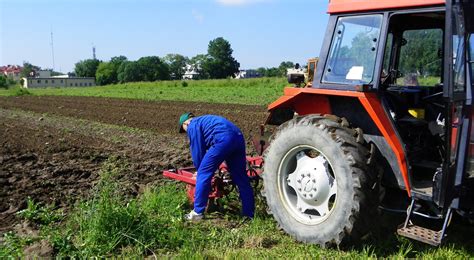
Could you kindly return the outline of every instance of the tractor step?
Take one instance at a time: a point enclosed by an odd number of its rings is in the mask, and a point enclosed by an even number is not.
[[[441,244],[442,240],[442,230],[438,231],[433,230],[411,224],[410,224],[405,227],[402,225],[399,229],[398,227],[397,233],[402,236],[406,237],[425,243],[435,246],[439,246]]]
[[[412,196],[412,200],[408,208],[407,212],[407,216],[405,222],[398,227],[397,233],[402,236],[406,237],[425,243],[435,246],[440,246],[446,236],[446,229],[452,213],[452,209],[450,207],[448,210],[443,216],[443,224],[442,229],[438,231],[416,225],[412,223],[412,218],[415,214],[423,217],[432,218],[427,215],[421,214],[417,214],[414,209],[415,209],[415,202],[416,198]]]

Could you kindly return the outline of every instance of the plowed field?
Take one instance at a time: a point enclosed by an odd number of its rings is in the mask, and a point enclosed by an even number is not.
[[[240,127],[250,144],[251,136],[257,134],[259,125],[264,121],[266,115],[264,106],[253,106],[161,101],[155,102],[121,99],[76,97],[26,97],[0,98],[0,234],[16,228],[20,220],[15,213],[26,207],[27,198],[68,210],[77,199],[87,197],[98,178],[99,170],[103,162],[109,158],[116,157],[123,159],[127,162],[127,171],[120,178],[125,194],[134,195],[140,193],[146,185],[167,182],[161,176],[162,170],[191,164],[186,136],[177,133],[177,117],[185,111],[192,111],[197,114],[217,114],[228,118]]]

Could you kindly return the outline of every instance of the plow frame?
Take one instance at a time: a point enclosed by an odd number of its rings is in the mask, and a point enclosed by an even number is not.
[[[209,199],[212,200],[224,197],[233,190],[228,187],[234,187],[226,164],[223,162],[214,175],[211,182],[211,190],[209,195]],[[197,171],[195,167],[186,167],[184,168],[164,170],[162,175],[167,178],[173,179],[181,182],[186,183],[187,195],[192,204],[194,201],[194,195],[196,183]],[[263,158],[260,156],[250,157],[252,156],[246,156],[247,163],[246,172],[251,181],[258,181],[263,171]]]

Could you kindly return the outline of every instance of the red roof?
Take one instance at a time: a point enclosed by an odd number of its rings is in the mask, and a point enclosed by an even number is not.
[[[328,13],[332,14],[337,13],[368,11],[378,10],[395,9],[410,8],[430,6],[437,6],[445,4],[445,0],[330,0],[328,8]]]
[[[23,68],[21,66],[17,65],[8,65],[6,66],[1,66],[0,69],[0,74],[19,74],[22,70]]]

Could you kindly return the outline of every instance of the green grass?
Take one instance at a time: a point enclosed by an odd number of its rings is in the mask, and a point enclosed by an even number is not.
[[[52,208],[43,209],[34,205],[29,205],[23,217],[28,217],[41,226],[40,237],[24,237],[10,232],[5,234],[3,247],[0,246],[0,257],[22,257],[22,247],[45,238],[53,247],[56,256],[74,256],[79,258],[100,257],[127,257],[141,258],[145,256],[188,258],[240,258],[244,259],[261,258],[373,258],[377,257],[402,258],[424,257],[429,258],[472,258],[472,245],[449,244],[440,248],[435,248],[398,237],[391,233],[385,233],[367,240],[364,246],[351,248],[347,250],[323,249],[318,246],[299,243],[279,230],[272,217],[265,214],[262,207],[258,207],[256,218],[250,222],[242,222],[235,212],[229,211],[220,212],[221,217],[207,220],[197,223],[190,223],[183,220],[183,215],[190,210],[183,185],[169,183],[163,186],[150,188],[136,198],[125,197],[120,191],[120,185],[116,177],[129,170],[125,162],[113,158],[105,162],[100,174],[101,178],[95,188],[92,199],[78,203],[74,210],[64,219],[55,219],[56,222],[38,222],[41,218],[33,217],[41,215],[46,211],[53,211]]]
[[[285,78],[260,78],[256,79],[245,79],[237,80],[233,79],[213,80],[185,81],[168,81],[131,83],[112,85],[91,87],[73,88],[59,88],[27,89],[31,95],[41,96],[45,95],[66,96],[83,96],[104,97],[125,98],[149,100],[197,101],[200,102],[223,103],[266,105],[270,103],[282,95],[284,87],[288,85]],[[19,93],[17,88],[0,91],[0,96],[14,96]]]
[[[1,89],[0,87],[0,96],[16,96],[31,95],[30,91],[26,89],[22,88],[18,86],[13,86],[6,89]]]

